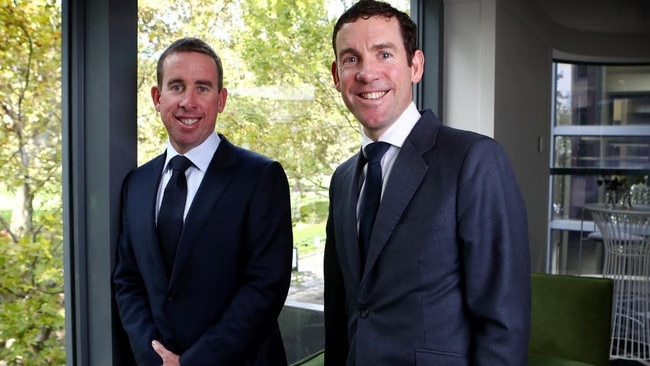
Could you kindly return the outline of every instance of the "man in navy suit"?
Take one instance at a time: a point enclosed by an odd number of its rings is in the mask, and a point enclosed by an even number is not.
[[[332,41],[336,58],[332,65],[333,80],[345,104],[362,126],[362,150],[337,168],[330,183],[330,204],[325,252],[325,323],[326,329],[325,362],[327,366],[486,365],[525,365],[530,324],[530,267],[526,212],[511,165],[504,152],[494,140],[485,136],[444,126],[430,110],[419,112],[412,101],[412,86],[422,78],[425,56],[417,47],[415,25],[407,15],[382,2],[361,0],[344,13],[335,25]],[[381,159],[380,203],[370,234],[362,234],[367,214],[359,201],[366,199],[367,146],[378,141],[390,145]],[[368,239],[367,247],[360,248],[358,236]]]
[[[157,85],[152,88],[151,97],[169,135],[166,152],[131,172],[124,182],[121,227],[114,278],[115,294],[121,320],[130,342],[137,364],[145,366],[174,365],[275,366],[287,364],[277,319],[286,298],[290,282],[292,253],[292,232],[288,181],[280,164],[263,156],[235,146],[215,132],[216,116],[224,110],[228,91],[223,87],[223,71],[220,59],[208,44],[198,39],[186,37],[171,44],[159,58],[157,69]],[[185,172],[187,191],[181,235],[172,257],[163,255],[160,245],[161,239],[157,226],[165,185],[172,175],[168,164],[177,154],[188,158],[192,164]]]

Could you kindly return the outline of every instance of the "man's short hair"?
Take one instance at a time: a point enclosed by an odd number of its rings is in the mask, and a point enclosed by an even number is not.
[[[157,66],[157,83],[160,87],[163,79],[163,63],[168,56],[175,53],[184,52],[198,52],[209,56],[215,60],[217,71],[217,86],[220,91],[223,87],[223,66],[220,58],[212,48],[211,46],[201,39],[190,37],[186,37],[177,40],[167,47],[158,59]]]
[[[341,15],[334,27],[332,38],[332,44],[336,58],[336,37],[343,25],[354,22],[361,18],[365,20],[375,16],[384,17],[388,20],[394,17],[398,20],[400,28],[403,44],[406,51],[408,65],[411,66],[414,55],[418,48],[417,43],[417,26],[407,14],[393,7],[389,4],[384,2],[372,0],[360,0]]]

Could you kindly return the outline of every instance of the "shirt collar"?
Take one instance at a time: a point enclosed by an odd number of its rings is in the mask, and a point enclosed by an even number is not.
[[[399,148],[401,148],[404,142],[417,122],[422,117],[414,102],[411,102],[405,111],[400,116],[395,123],[386,130],[379,139],[378,141],[383,141]],[[373,142],[365,133],[362,128],[362,147],[364,148],[369,144]]]
[[[218,147],[220,139],[214,131],[204,142],[184,154],[193,164],[197,168],[201,171],[205,172],[207,169]],[[167,151],[165,164],[166,170],[169,162],[173,157],[180,154],[173,148],[168,138],[166,147]]]

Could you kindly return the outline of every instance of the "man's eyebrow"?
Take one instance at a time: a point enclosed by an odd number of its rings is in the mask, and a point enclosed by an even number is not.
[[[357,54],[358,52],[357,50],[351,47],[347,47],[345,48],[341,48],[343,49],[339,50],[339,55],[350,54]]]
[[[371,50],[378,51],[389,49],[395,49],[397,48],[394,43],[390,42],[386,42],[377,44],[371,46]],[[340,55],[349,54],[356,54],[360,53],[355,48],[351,47],[345,47],[347,48],[342,48],[339,52]]]
[[[202,85],[212,87],[214,85],[212,81],[207,79],[205,80],[200,79],[194,82],[195,85]]]
[[[396,47],[394,43],[390,42],[384,42],[386,43],[382,43],[375,45],[373,45],[371,49],[376,50],[395,49]]]
[[[194,82],[194,85],[202,85],[211,87],[214,85],[212,81],[208,79],[202,80],[204,79],[199,79]],[[167,85],[180,84],[186,84],[185,80],[178,78],[174,78],[176,79],[170,79],[167,83]]]
[[[166,84],[169,85],[177,84],[179,83],[184,84],[183,80],[179,78],[175,78],[177,79],[172,79],[168,80]]]

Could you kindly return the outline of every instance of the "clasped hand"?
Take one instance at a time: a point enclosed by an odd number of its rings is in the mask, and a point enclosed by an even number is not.
[[[161,357],[162,361],[162,366],[180,366],[180,356],[175,354],[167,349],[158,341],[152,341],[152,346],[155,352]]]

